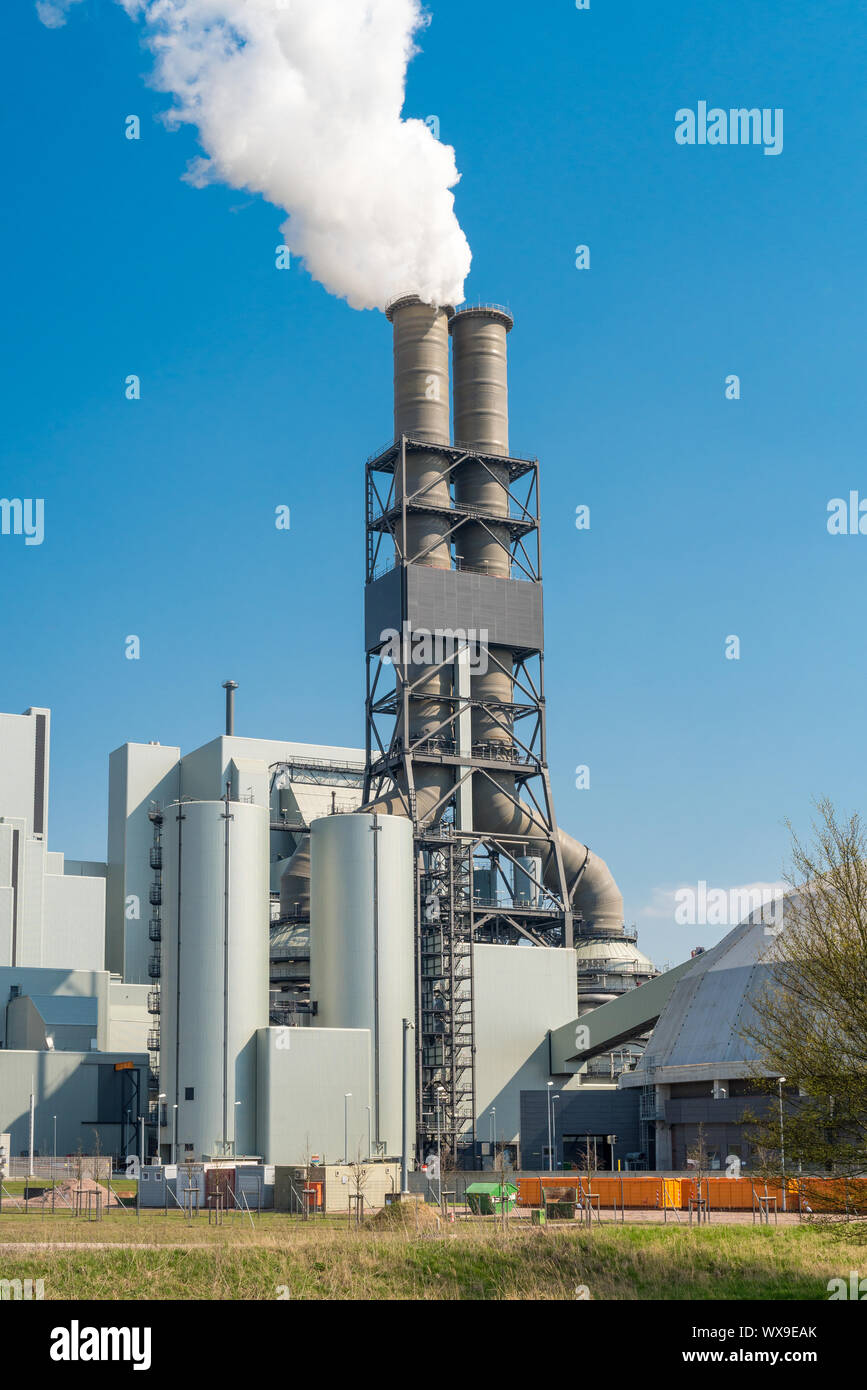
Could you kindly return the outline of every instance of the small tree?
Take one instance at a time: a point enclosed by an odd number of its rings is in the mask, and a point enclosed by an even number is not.
[[[363,1224],[364,1192],[370,1176],[370,1169],[362,1162],[360,1148],[355,1160],[350,1165],[350,1175],[356,1210],[355,1219],[355,1225]]]
[[[692,1145],[688,1146],[686,1153],[687,1166],[692,1166],[695,1172],[696,1180],[696,1193],[700,1204],[703,1196],[703,1186],[709,1170],[709,1156],[706,1142],[705,1127],[703,1122],[699,1122],[697,1127],[696,1138]],[[701,1219],[702,1206],[698,1205],[699,1219]]]
[[[850,1208],[851,1180],[867,1177],[867,838],[857,813],[840,820],[830,800],[818,801],[811,842],[804,844],[790,826],[792,862],[786,876],[792,890],[785,900],[782,927],[769,940],[770,979],[752,1001],[752,1011],[741,1031],[756,1051],[755,1077],[769,1098],[761,1114],[749,1115],[750,1138],[757,1146],[780,1154],[779,1173],[784,1161],[842,1179],[829,1196],[841,1211]],[[780,1088],[783,1079],[781,1118]]]
[[[94,1160],[93,1177],[95,1181],[101,1182],[101,1142],[98,1129],[94,1128],[92,1130],[94,1138],[93,1156]]]
[[[503,1230],[506,1229],[508,1207],[506,1189],[506,1178],[507,1166],[506,1161],[507,1145],[501,1144],[494,1147],[493,1168],[497,1175],[500,1187],[501,1214]]]

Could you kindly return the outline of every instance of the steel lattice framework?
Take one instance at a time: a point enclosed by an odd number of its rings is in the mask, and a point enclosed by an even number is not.
[[[453,1156],[474,1146],[473,944],[479,942],[572,946],[573,919],[554,810],[546,754],[544,664],[541,636],[541,563],[538,461],[487,455],[466,447],[427,443],[405,435],[366,464],[366,575],[367,649],[365,805],[397,798],[415,830],[417,991],[417,1138],[421,1151],[439,1134]],[[459,606],[465,633],[485,629],[486,596],[504,585],[520,600],[525,586],[538,586],[538,638],[522,646],[503,636],[496,643],[509,650],[509,667],[491,650],[488,660],[511,678],[511,702],[473,699],[469,680],[460,677],[460,659],[470,644],[460,636],[440,661],[420,667],[402,643],[400,660],[392,660],[388,634],[412,629],[411,576],[420,569],[427,583],[435,573],[453,612]],[[407,451],[436,453],[448,478],[468,462],[485,469],[506,494],[502,510],[485,511],[455,502],[431,504],[429,485],[411,493],[407,486]],[[486,780],[532,821],[532,835],[479,830],[472,823],[473,780]],[[463,525],[482,525],[510,558],[508,580],[466,570],[457,554]],[[453,568],[433,571],[425,562],[430,544],[409,555],[403,544],[410,516],[433,512],[447,518],[445,534],[453,550]],[[421,737],[412,738],[414,704],[431,705],[430,679],[447,671],[434,696],[440,715]],[[503,735],[499,741],[472,741],[472,712],[480,710]],[[443,791],[419,813],[417,787],[430,784],[435,771]],[[463,575],[479,575],[469,600]],[[389,625],[377,631],[376,620],[385,612]]]

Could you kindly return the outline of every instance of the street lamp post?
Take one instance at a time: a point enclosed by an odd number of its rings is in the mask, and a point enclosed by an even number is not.
[[[172,1163],[177,1165],[177,1121],[178,1103],[173,1103],[173,1122],[172,1145]]]
[[[35,1083],[31,1079],[31,1089],[29,1101],[29,1152],[28,1175],[31,1179],[34,1175],[35,1127]]]
[[[551,1100],[552,1122],[552,1144],[554,1152],[556,1153],[556,1113],[554,1110],[554,1105],[560,1098],[559,1093],[552,1095]],[[552,1171],[555,1164],[552,1156]]]
[[[490,1121],[491,1147],[492,1169],[495,1165],[495,1135],[496,1113],[496,1107],[492,1107]]]
[[[401,1159],[401,1193],[408,1193],[408,1160],[409,1138],[409,1112],[407,1090],[409,1069],[407,1049],[407,1042],[410,1031],[414,1031],[414,1023],[404,1017],[403,1021],[402,1092],[402,1136]]]
[[[352,1093],[344,1093],[344,1155],[343,1162],[345,1166],[348,1162],[348,1100],[352,1097]]]
[[[784,1143],[783,1087],[786,1077],[778,1077],[779,1095],[780,1132],[781,1148],[781,1165],[782,1187],[782,1209],[784,1213],[787,1209],[786,1200],[785,1150]]]
[[[367,1117],[367,1126],[368,1148],[367,1158],[369,1162],[372,1155],[371,1130],[371,1107],[366,1105]]]
[[[548,1170],[553,1172],[552,1165],[552,1107],[551,1100],[553,1081],[549,1080],[547,1083],[547,1107],[548,1129]]]
[[[442,1086],[438,1084],[437,1091],[437,1145],[438,1159],[437,1163],[438,1183],[438,1203],[441,1210],[442,1208],[442,1162],[441,1127]]]
[[[54,1133],[53,1146],[52,1183],[56,1182],[57,1139],[57,1116],[53,1115],[53,1121]]]
[[[158,1160],[161,1156],[161,1144],[160,1142],[162,1125],[162,1113],[161,1102],[168,1099],[166,1093],[159,1093],[157,1099],[158,1103],[157,1116],[157,1154]]]
[[[234,1156],[237,1156],[237,1107],[241,1106],[242,1101],[237,1099],[234,1103],[233,1112],[233,1146]]]

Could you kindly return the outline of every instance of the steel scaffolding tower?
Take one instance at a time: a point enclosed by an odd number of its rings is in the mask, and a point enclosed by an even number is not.
[[[433,445],[405,435],[367,464],[366,637],[367,663],[365,805],[386,803],[411,818],[415,830],[417,989],[417,1143],[422,1154],[440,1138],[452,1157],[476,1157],[473,1017],[473,943],[478,942],[572,946],[573,922],[546,761],[537,460],[488,456],[464,447]],[[411,517],[433,511],[425,486],[413,493],[407,482],[407,457],[430,451],[445,459],[445,477],[467,466],[496,465],[504,479],[506,526],[500,509],[492,535],[508,554],[509,579],[469,571],[454,556],[452,570],[425,564],[425,553],[409,553],[401,538],[412,534]],[[459,635],[440,660],[422,665],[407,649],[394,661],[394,636],[436,630],[442,614],[461,616],[461,634],[493,627],[489,663],[507,671],[496,651],[508,648],[511,700],[477,698],[467,671],[471,640]],[[473,824],[473,779],[490,785],[504,806],[529,819],[531,830],[479,829]],[[484,512],[451,499],[445,513],[453,546],[464,523],[485,524]],[[471,732],[481,710],[495,736],[478,741]],[[394,560],[382,564],[382,543],[394,543]],[[427,789],[420,808],[419,788]]]

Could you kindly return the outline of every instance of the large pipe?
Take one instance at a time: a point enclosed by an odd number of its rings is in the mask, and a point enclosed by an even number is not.
[[[506,337],[512,326],[512,317],[500,307],[464,309],[452,318],[455,441],[489,455],[508,455],[508,393]],[[607,864],[560,828],[558,834],[573,911],[582,915],[585,924],[598,934],[620,935],[623,924],[623,900]],[[473,828],[488,834],[507,834],[539,841],[539,830],[530,814],[515,804],[516,783],[510,774],[475,773],[473,780]],[[499,709],[496,720],[490,707],[511,703],[513,694],[513,653],[507,648],[491,647],[487,672],[472,680],[472,699],[486,703],[489,709],[473,707],[473,744],[511,743],[511,723]],[[469,461],[459,470],[455,497],[490,514],[508,515],[507,470],[487,461]],[[506,529],[488,523],[468,523],[460,530],[465,559],[486,572],[508,577],[510,571]],[[548,863],[545,873],[546,886],[555,891],[560,888],[556,862]]]
[[[448,446],[451,440],[450,407],[449,319],[454,310],[425,304],[415,296],[406,296],[390,304],[385,312],[393,327],[394,359],[394,439],[408,438]],[[452,506],[447,456],[430,450],[406,448],[406,496],[424,493],[420,500],[430,511],[412,513],[407,519],[406,535],[398,533],[406,560],[431,567],[451,569],[448,514]],[[450,711],[446,698],[452,694],[452,673],[447,666],[424,677],[425,667],[408,666],[406,678],[417,686],[410,704],[410,729],[399,731],[405,743],[432,736]],[[309,835],[305,835],[280,879],[280,915],[309,912],[310,858]],[[416,815],[422,824],[432,818],[441,799],[455,782],[452,769],[430,767],[417,777],[415,788]],[[363,808],[372,813],[406,815],[400,792],[394,792]],[[400,502],[405,495],[400,454],[395,465],[395,501]]]
[[[422,303],[417,297],[408,296],[391,303],[385,312],[393,327],[394,351],[394,436],[397,441],[404,435],[432,444],[450,445],[449,364],[448,320],[451,311]],[[416,513],[407,518],[407,537],[401,537],[406,560],[432,567],[451,569],[448,518],[442,514],[451,507],[447,457],[433,452],[406,450],[406,494],[424,493],[420,501],[433,510],[428,514]],[[395,501],[400,504],[404,491],[399,458],[395,470]]]
[[[465,444],[486,455],[509,456],[507,361],[506,339],[514,321],[503,308],[471,308],[454,315],[449,326],[453,342],[453,374],[455,445]],[[462,568],[507,578],[511,572],[507,529],[489,520],[493,516],[508,516],[508,467],[472,459],[455,471],[455,502],[487,513],[486,523],[465,523],[457,534],[456,546],[461,552]]]
[[[507,579],[510,574],[507,527],[496,524],[497,516],[509,516],[508,465],[497,465],[495,458],[509,456],[506,338],[513,318],[500,307],[474,308],[455,314],[408,297],[392,304],[387,312],[394,329],[395,393],[395,434],[446,445],[449,441],[448,369],[448,332],[453,344],[455,441],[489,457],[465,462],[455,476],[455,500],[486,514],[484,520],[466,522],[456,534],[464,567]],[[557,830],[572,908],[596,934],[620,935],[623,923],[623,899],[605,862],[563,830]],[[512,743],[511,721],[499,707],[512,703],[514,658],[510,648],[491,647],[487,672],[472,679],[472,721],[472,744]],[[539,828],[527,810],[514,804],[516,781],[510,774],[477,772],[473,778],[473,827],[485,833],[525,837],[531,850],[541,839]],[[408,559],[429,545],[431,549],[416,562],[449,567],[448,518],[434,512],[429,516],[409,517],[404,545]],[[446,511],[450,505],[445,456],[407,449],[407,494],[427,486],[426,498]],[[451,674],[446,666],[419,687],[432,698],[412,701],[410,739],[422,737],[447,716],[448,706],[441,697],[452,694]],[[309,908],[309,837],[305,837],[281,879],[281,914]],[[434,817],[436,807],[455,780],[450,770],[425,768],[416,783],[416,813],[421,824]],[[363,809],[384,814],[406,814],[397,791]],[[554,892],[560,887],[556,863],[546,867],[545,883]],[[410,667],[410,678],[416,680],[420,669]],[[401,496],[399,476],[395,493]]]

